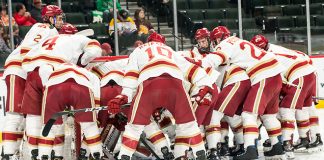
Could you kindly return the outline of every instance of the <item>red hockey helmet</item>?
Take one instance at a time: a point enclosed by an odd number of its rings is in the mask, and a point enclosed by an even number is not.
[[[165,45],[165,37],[162,35],[155,32],[154,32],[147,38],[147,42],[151,42],[151,41],[164,43]]]
[[[59,32],[59,34],[74,34],[78,32],[78,29],[76,27],[69,23],[64,23],[60,29]]]
[[[195,34],[195,38],[196,40],[204,38],[209,38],[210,37],[210,33],[208,29],[206,28],[200,28],[202,29],[198,29]]]
[[[249,41],[258,47],[262,49],[267,50],[267,47],[269,42],[267,38],[262,35],[259,34],[255,36]]]
[[[52,17],[59,15],[63,15],[63,10],[58,7],[59,6],[53,5],[48,5],[44,7],[43,8],[41,11],[41,15],[44,22],[48,22],[49,18]]]
[[[215,28],[211,31],[210,38],[213,42],[214,41],[219,38],[222,40],[225,39],[230,36],[231,33],[227,27],[223,26],[219,26]]]

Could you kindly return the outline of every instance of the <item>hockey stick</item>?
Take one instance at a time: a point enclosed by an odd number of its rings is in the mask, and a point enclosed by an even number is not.
[[[157,160],[162,160],[160,158],[156,153],[146,141],[146,137],[144,133],[142,133],[139,140],[140,140],[140,142],[144,144],[144,145],[153,155],[156,159]]]
[[[316,96],[312,97],[313,99],[320,100],[324,100],[324,97],[314,97]]]
[[[43,130],[42,133],[42,134],[45,138],[49,133],[54,123],[56,122],[57,118],[61,117],[61,116],[70,114],[74,115],[75,113],[82,112],[90,112],[103,110],[107,110],[108,107],[106,106],[101,106],[103,107],[86,108],[74,110],[70,110],[66,111],[58,112],[52,115],[50,119],[49,119],[45,125]],[[125,108],[130,106],[130,104],[124,104],[126,105],[122,105],[121,108]]]
[[[78,35],[89,36],[93,36],[94,34],[94,30],[92,29],[87,29],[80,31],[74,34]]]
[[[106,56],[98,57],[91,61],[90,63],[102,62],[106,62],[118,60],[128,58],[128,56],[126,55],[122,55],[124,56]]]

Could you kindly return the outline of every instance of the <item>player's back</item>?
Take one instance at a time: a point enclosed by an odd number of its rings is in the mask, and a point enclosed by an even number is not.
[[[122,85],[122,81],[124,76],[124,68],[127,66],[128,58],[124,58],[126,59],[116,60],[111,62],[107,62],[99,66],[98,67],[103,74],[101,81],[101,87],[106,85],[112,80],[119,85]]]
[[[240,67],[246,70],[247,73],[251,79],[253,84],[263,79],[279,74],[283,69],[282,67],[275,58],[275,56],[273,53],[267,52],[255,46],[255,45],[248,41],[232,36],[228,38],[223,41],[217,46],[217,50],[223,52],[225,56],[228,56],[229,62],[235,64]]]
[[[56,28],[49,28],[51,27],[47,24],[39,23],[35,23],[25,36],[23,40],[20,45],[21,47],[21,55],[23,56],[36,46],[39,44],[43,43],[46,39],[53,36],[58,35],[58,30],[57,32]]]
[[[47,87],[64,82],[65,81],[68,79],[73,79],[79,84],[87,87],[93,90],[98,90],[100,83],[99,78],[89,71],[84,68],[79,67],[76,65],[69,63],[63,63],[54,67],[54,71],[50,74],[47,82],[45,82],[45,84]]]
[[[276,54],[283,55],[287,55],[294,58],[295,59],[301,59],[307,61],[311,60],[310,59],[310,57],[306,54],[302,52],[296,50],[292,50],[278,45],[273,44],[269,44],[269,49],[267,50]]]
[[[183,75],[180,69],[181,66],[177,66],[180,65],[176,63],[176,56],[182,56],[176,54],[173,50],[173,49],[169,47],[162,43],[154,42],[150,42],[142,45],[135,49],[131,55],[130,54],[130,59],[132,59],[132,57],[136,57],[137,61],[138,69],[140,72],[139,78],[139,82],[141,82],[150,77],[156,77],[160,75],[165,73],[169,74],[173,77],[183,80]]]
[[[269,51],[271,51],[276,55],[276,59],[284,66],[285,66],[285,73],[284,75],[287,80],[291,82],[298,78],[309,74],[315,71],[316,69],[309,63],[310,59],[309,56],[301,52],[294,51],[287,48],[272,44],[270,44],[269,49]]]
[[[62,34],[64,35],[58,35],[50,37],[39,46],[34,48],[25,55],[23,62],[23,68],[27,71],[31,71],[35,69],[35,68],[44,64],[50,64],[55,65],[65,63],[70,63],[77,64],[78,60],[80,56],[83,52],[83,49],[90,40],[90,39],[80,35],[66,35]]]

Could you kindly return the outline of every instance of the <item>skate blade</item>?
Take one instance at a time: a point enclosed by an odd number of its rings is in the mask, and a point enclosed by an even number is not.
[[[291,160],[295,159],[294,153],[292,152],[286,152],[285,155],[287,159],[287,160]]]
[[[307,149],[307,152],[310,153],[314,153],[323,151],[323,146],[317,146],[319,147],[311,148]]]
[[[308,153],[307,149],[305,148],[301,148],[293,151],[296,153]]]
[[[285,154],[281,155],[277,155],[269,157],[265,157],[265,160],[287,160],[287,158]]]
[[[230,156],[220,156],[220,159],[223,160],[230,160]]]

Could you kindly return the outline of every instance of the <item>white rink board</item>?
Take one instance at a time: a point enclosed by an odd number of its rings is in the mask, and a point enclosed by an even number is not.
[[[317,96],[322,97],[324,97],[324,56],[312,56],[313,65],[317,68],[318,79],[317,77],[318,83],[319,95]],[[324,160],[324,157],[323,158]]]
[[[7,90],[6,87],[5,81],[1,79],[1,75],[0,78],[0,133],[2,130],[4,119],[5,107]]]

